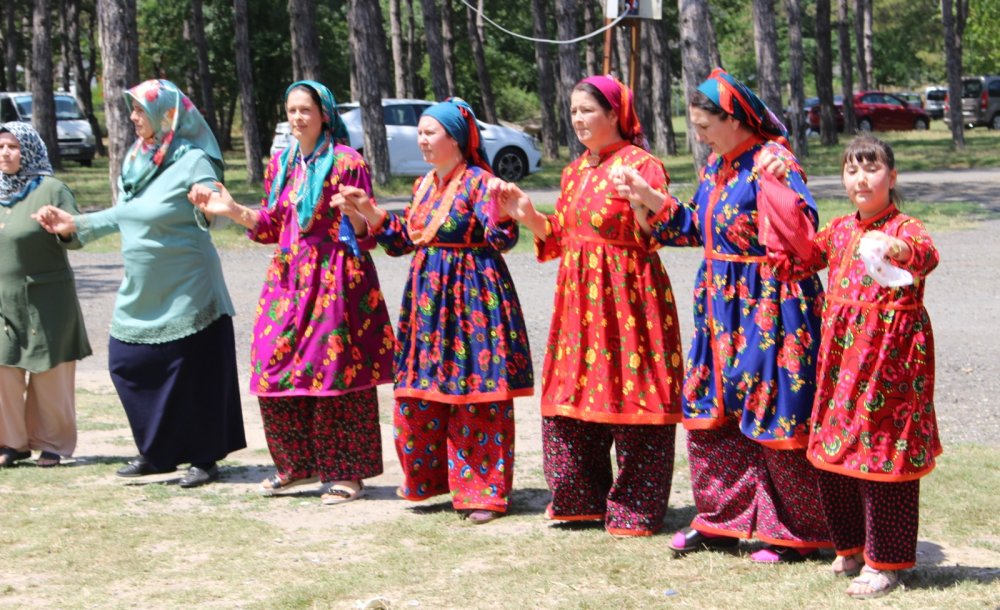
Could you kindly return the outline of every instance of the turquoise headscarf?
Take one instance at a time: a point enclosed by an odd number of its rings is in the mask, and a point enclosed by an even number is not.
[[[698,86],[698,90],[727,113],[749,127],[766,140],[775,141],[792,150],[787,138],[788,133],[786,128],[766,104],[748,87],[721,68],[715,68],[706,80]]]
[[[141,106],[151,123],[155,135],[147,141],[138,137],[126,155],[119,180],[119,188],[125,202],[139,194],[153,179],[160,169],[168,166],[192,148],[201,150],[206,153],[215,166],[219,181],[223,178],[224,164],[222,154],[216,139],[202,115],[185,94],[171,81],[152,78],[124,92],[125,102],[131,111],[133,102]]]
[[[422,116],[429,116],[440,122],[447,132],[459,145],[467,162],[471,165],[476,165],[492,173],[484,148],[477,121],[471,106],[461,98],[453,97],[441,102],[430,106],[423,111]]]
[[[0,133],[10,133],[19,141],[21,156],[20,168],[17,173],[13,174],[0,173],[0,205],[10,207],[28,195],[41,182],[42,177],[54,175],[48,156],[45,144],[35,129],[29,123],[15,122],[9,122],[0,125]]]
[[[321,83],[310,80],[302,80],[291,84],[286,90],[284,97],[286,101],[291,91],[297,87],[307,87],[317,94],[321,103],[323,115],[323,128],[314,150],[311,154],[302,159],[306,174],[300,189],[300,197],[296,205],[299,225],[302,230],[306,229],[310,223],[315,209],[321,199],[324,184],[336,161],[335,146],[337,142],[346,142],[348,138],[346,126],[337,111],[336,101],[332,92]],[[284,187],[293,166],[300,154],[298,141],[295,142],[281,153],[278,160],[279,168],[272,183],[268,199],[268,207],[272,208],[276,203]],[[360,256],[360,249],[352,225],[346,219],[341,223],[339,239],[350,247],[355,256]]]

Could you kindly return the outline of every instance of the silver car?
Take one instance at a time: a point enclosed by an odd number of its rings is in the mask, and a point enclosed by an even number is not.
[[[382,100],[390,162],[390,173],[394,175],[423,175],[432,168],[423,160],[417,141],[417,124],[423,111],[434,103],[424,100],[387,98]],[[508,181],[516,181],[541,168],[541,153],[536,139],[520,130],[479,121],[479,125],[487,157],[496,175]],[[338,109],[347,127],[351,146],[363,154],[364,140],[361,110],[357,102],[339,104]],[[281,122],[276,127],[271,150],[271,156],[290,145],[292,138],[288,122]]]

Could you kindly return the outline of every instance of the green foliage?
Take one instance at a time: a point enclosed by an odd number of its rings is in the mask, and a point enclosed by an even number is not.
[[[969,18],[965,32],[963,58],[964,67],[963,72],[967,74],[997,74],[1000,70],[1000,0],[970,0]]]
[[[875,84],[879,87],[892,86],[896,87],[913,88],[922,84],[943,82],[945,78],[944,67],[943,34],[941,19],[940,3],[936,0],[880,0],[873,5],[873,43]]]

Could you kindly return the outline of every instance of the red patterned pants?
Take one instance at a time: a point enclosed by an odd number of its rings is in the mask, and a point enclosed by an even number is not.
[[[819,499],[817,471],[806,459],[804,450],[777,450],[768,448],[746,437],[733,419],[717,429],[688,431],[688,448],[693,495],[698,513],[690,527],[703,532],[742,538],[754,537],[769,543],[792,547],[830,547],[830,535]]]
[[[818,470],[822,505],[826,514],[837,555],[853,555],[863,551],[867,564],[879,570],[900,570],[915,566],[919,515],[919,479],[905,482],[876,482]]]
[[[375,387],[335,396],[313,396],[259,397],[264,432],[271,455],[278,473],[284,478],[297,479],[318,476],[322,482],[345,480],[360,480],[377,476],[383,472],[377,393]]]
[[[453,404],[406,398],[396,400],[394,416],[394,440],[405,479],[398,492],[400,496],[413,502],[450,492],[455,510],[485,509],[503,513],[507,511],[513,480],[515,427],[513,401],[508,400],[485,403]]]
[[[672,481],[676,425],[619,425],[588,422],[559,416],[543,418],[543,463],[546,480],[553,497],[547,515],[554,520],[604,520],[607,531],[617,535],[650,535],[659,530],[665,517]],[[618,474],[613,476],[610,452],[613,444],[617,460]]]

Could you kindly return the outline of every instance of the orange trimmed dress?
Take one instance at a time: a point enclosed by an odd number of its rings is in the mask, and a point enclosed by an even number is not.
[[[541,409],[543,417],[560,416],[591,422],[613,424],[673,424],[681,421],[682,356],[677,314],[671,283],[656,251],[658,244],[642,234],[627,199],[620,197],[608,177],[611,168],[622,164],[635,168],[653,188],[665,192],[668,181],[662,162],[640,148],[622,141],[601,152],[599,165],[591,167],[586,155],[566,167],[562,173],[561,192],[553,215],[548,218],[546,239],[535,241],[539,261],[560,260],[552,320],[543,368]]]

